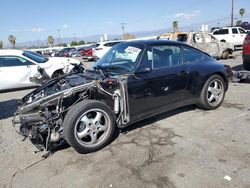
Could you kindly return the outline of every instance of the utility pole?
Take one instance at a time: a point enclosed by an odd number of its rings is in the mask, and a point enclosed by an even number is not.
[[[58,43],[59,47],[61,43],[61,37],[60,33],[61,29],[57,29],[58,33]]]
[[[125,27],[126,23],[121,23],[121,28],[123,33],[123,37],[125,33]]]
[[[233,26],[234,14],[234,0],[232,0],[232,4],[231,17],[231,28]]]

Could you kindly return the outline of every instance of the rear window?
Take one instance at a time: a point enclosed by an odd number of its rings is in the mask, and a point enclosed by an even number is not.
[[[104,46],[109,47],[111,47],[121,42],[111,42],[109,43],[104,44]]]

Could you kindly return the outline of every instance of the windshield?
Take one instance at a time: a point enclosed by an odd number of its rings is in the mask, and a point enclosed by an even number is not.
[[[121,43],[116,45],[109,50],[93,67],[94,68],[104,68],[107,70],[113,71],[118,72],[116,71],[129,72],[133,72],[137,66],[138,63],[143,51],[145,47],[143,44],[133,43]]]
[[[48,61],[48,58],[36,53],[28,51],[24,51],[22,55],[29,58],[30,59],[38,63],[44,63]]]

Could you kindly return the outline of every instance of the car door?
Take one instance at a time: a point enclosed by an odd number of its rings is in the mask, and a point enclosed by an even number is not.
[[[162,46],[153,46],[148,49],[138,69],[152,69],[152,71],[137,74],[134,76],[130,76],[128,80],[128,91],[129,105],[131,121],[138,119],[144,118],[161,112],[170,108],[174,108],[177,103],[180,103],[184,96],[186,90],[186,86],[188,79],[188,75],[187,66],[182,63],[181,47],[175,46],[164,45]]]
[[[38,66],[28,60],[21,57],[15,56],[9,56],[5,55],[7,56],[0,56],[0,80],[1,84],[0,86],[0,90],[10,89],[26,87],[36,85],[31,82],[30,82],[29,78],[33,76],[37,73],[37,70]]]
[[[240,41],[240,45],[243,45],[243,42],[247,34],[247,32],[241,28],[238,28],[239,32],[239,37],[240,39],[239,43]]]
[[[241,41],[240,35],[237,28],[232,28],[232,40],[234,45],[239,45],[240,43],[240,39]]]

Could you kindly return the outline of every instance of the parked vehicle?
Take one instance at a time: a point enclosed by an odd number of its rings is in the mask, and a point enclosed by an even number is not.
[[[232,44],[218,41],[215,37],[208,33],[200,32],[176,32],[172,33],[166,33],[159,36],[158,39],[162,39],[164,38],[168,40],[176,40],[182,42],[184,42],[194,47],[207,53],[213,57],[219,59],[226,59],[232,54],[234,47]]]
[[[55,54],[56,57],[70,57],[69,54],[69,53],[72,49],[76,49],[73,47],[69,47],[71,48],[64,48],[57,52]]]
[[[213,34],[213,36],[217,38],[219,41],[223,42],[227,42],[232,43],[235,47],[242,46],[243,44],[244,39],[246,36],[247,32],[243,29],[240,27],[224,27],[226,28],[219,29],[215,29],[212,34]]]
[[[96,43],[98,44],[93,44],[87,47],[81,51],[81,56],[82,54],[83,59],[88,60],[88,61],[95,60],[95,57],[93,55],[94,49],[98,47],[100,44]]]
[[[250,71],[250,34],[249,32],[244,41],[243,48],[243,57],[242,55],[243,59],[243,65],[246,70]]]
[[[203,52],[183,43],[171,41],[157,40],[150,40],[146,41],[134,41],[121,43],[116,45],[94,65],[93,69],[85,70],[84,73],[61,77],[48,82],[23,98],[13,120],[14,126],[21,123],[20,130],[20,134],[30,138],[32,142],[39,148],[44,147],[51,151],[66,140],[77,152],[86,153],[96,151],[102,148],[110,142],[117,128],[123,128],[133,123],[151,116],[186,105],[195,104],[204,109],[211,110],[218,108],[222,103],[228,88],[228,79],[233,75],[230,66],[224,65],[217,62],[214,58]]]
[[[36,53],[27,51],[17,50],[0,50],[0,91],[11,89],[21,88],[33,86],[38,85],[38,82],[42,81],[47,79],[54,78],[60,75],[69,73],[74,67],[71,63],[77,64],[81,63],[77,60],[69,58],[49,57],[45,57]]]
[[[123,41],[111,41],[107,42],[100,42],[98,46],[99,47],[94,48],[93,51],[93,56],[96,58],[94,59],[99,59],[103,57],[113,46],[122,42]]]
[[[240,25],[245,31],[250,32],[250,23],[248,22],[242,22]]]

